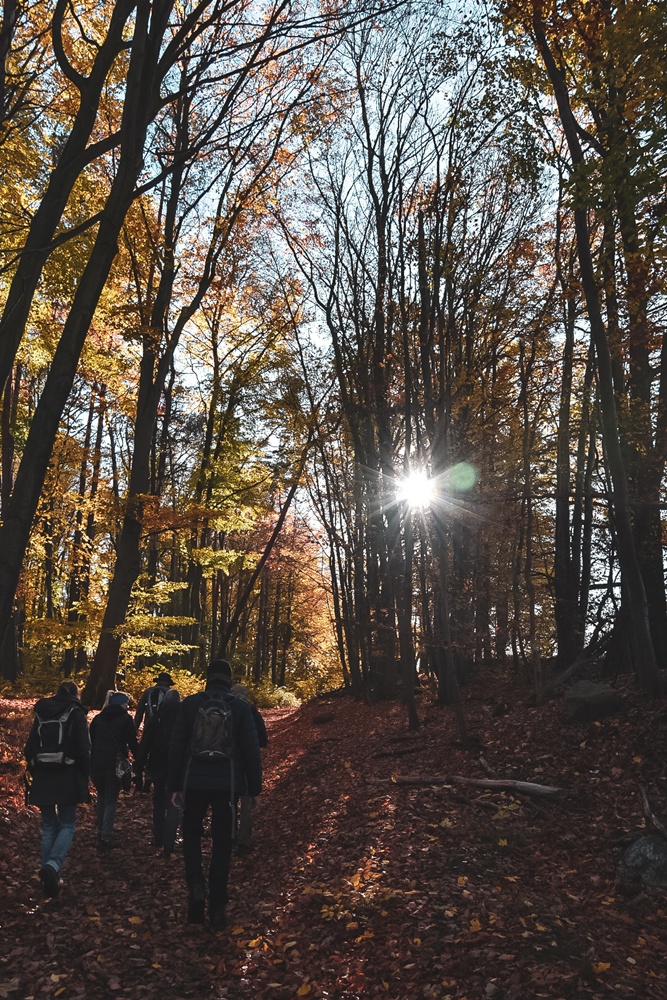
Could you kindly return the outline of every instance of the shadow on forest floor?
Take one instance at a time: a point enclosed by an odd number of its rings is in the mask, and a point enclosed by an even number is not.
[[[564,793],[557,803],[467,786],[404,786],[385,781],[393,776],[449,774],[485,777],[476,755],[460,749],[451,712],[421,698],[422,729],[408,736],[403,710],[395,705],[366,706],[346,698],[265,713],[271,743],[265,753],[265,789],[256,812],[254,853],[233,861],[228,929],[218,933],[184,924],[186,890],[179,856],[168,861],[150,847],[150,797],[134,792],[122,797],[117,822],[117,846],[107,859],[96,855],[92,806],[81,810],[76,839],[66,865],[64,890],[55,904],[43,901],[37,875],[39,816],[23,805],[20,754],[31,720],[31,701],[0,700],[2,723],[0,825],[0,1000],[58,997],[62,1000],[185,1000],[189,998],[402,998],[493,1000],[667,997],[665,895],[657,890],[627,897],[614,881],[622,849],[644,829],[637,786],[645,786],[656,814],[667,815],[667,712],[626,688],[627,713],[604,722],[563,726],[557,700],[535,708],[521,690],[512,703],[508,687],[516,681],[498,677],[466,692],[467,715],[489,765],[502,777],[559,785]],[[504,716],[494,718],[492,706],[501,699],[514,705]],[[312,724],[324,707],[335,716],[327,725]]]

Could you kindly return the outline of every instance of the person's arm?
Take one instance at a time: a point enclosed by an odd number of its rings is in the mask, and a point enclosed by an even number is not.
[[[256,724],[250,707],[246,702],[241,702],[243,709],[239,715],[240,726],[239,739],[239,744],[243,760],[246,777],[247,793],[253,798],[259,795],[262,789],[262,770],[261,757]]]
[[[128,713],[126,717],[127,723],[125,726],[125,734],[128,747],[132,754],[134,760],[136,760],[139,750],[139,744],[137,738],[137,734],[135,726]]]
[[[257,732],[258,740],[260,749],[266,748],[268,745],[268,736],[264,720],[261,714],[257,708],[251,705],[251,708]]]
[[[139,743],[139,747],[138,752],[135,758],[135,762],[137,769],[142,770],[145,768],[154,742],[155,725],[144,726],[142,737]]]
[[[24,748],[23,754],[25,759],[29,766],[35,752],[35,746],[37,738],[37,720],[34,718],[32,727]]]
[[[78,709],[73,712],[74,720],[73,732],[74,742],[74,755],[77,766],[82,772],[87,780],[90,775],[91,751],[91,741],[85,709]]]

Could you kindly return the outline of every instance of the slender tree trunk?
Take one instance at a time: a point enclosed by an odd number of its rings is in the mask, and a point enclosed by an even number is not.
[[[15,450],[14,427],[16,419],[19,391],[22,377],[23,366],[18,364],[7,381],[2,396],[1,429],[2,465],[2,486],[0,494],[0,503],[3,516],[8,504],[13,486]]]
[[[579,623],[578,576],[571,547],[571,482],[570,459],[572,371],[573,367],[575,311],[573,297],[567,297],[565,304],[565,336],[561,367],[562,375],[557,437],[555,545],[554,566],[555,616],[559,670],[563,669],[575,660],[583,648],[585,639]]]
[[[118,55],[126,46],[123,36],[126,24],[137,3],[132,0],[115,0],[106,36],[99,47],[88,78],[74,72],[75,82],[80,91],[80,102],[73,125],[58,160],[51,173],[46,190],[31,222],[30,229],[11,283],[0,321],[0,387],[6,384],[20,343],[43,268],[52,250],[51,243],[77,179],[87,164],[117,143],[117,138],[87,146],[96,122],[99,105],[109,72]],[[68,5],[67,0],[58,0],[53,17],[54,44],[58,53],[58,41],[64,15]],[[62,68],[65,57],[63,52],[59,59]]]

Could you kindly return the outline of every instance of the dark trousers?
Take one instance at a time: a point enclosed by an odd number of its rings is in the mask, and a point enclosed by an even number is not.
[[[167,793],[167,772],[166,768],[151,766],[151,778],[153,782],[153,837],[155,846],[162,846],[170,854],[174,849],[175,841],[180,820],[180,810],[172,804],[171,798]]]
[[[227,888],[233,842],[233,825],[234,815],[230,801],[229,792],[219,792],[189,789],[185,792],[183,816],[183,843],[186,880],[189,888],[204,884],[201,841],[203,830],[203,820],[210,805],[211,811],[211,826],[212,840],[209,873],[209,909],[223,908],[228,901]]]
[[[113,769],[107,771],[93,771],[92,777],[97,793],[96,816],[96,823],[99,835],[105,842],[110,842],[113,834],[118,800],[121,788],[120,782]]]

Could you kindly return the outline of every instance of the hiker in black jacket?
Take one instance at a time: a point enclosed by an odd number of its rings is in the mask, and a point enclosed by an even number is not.
[[[23,752],[28,765],[27,802],[40,808],[42,821],[40,877],[46,897],[57,897],[62,883],[59,874],[75,833],[77,804],[90,801],[88,785],[90,770],[90,742],[86,711],[78,699],[78,687],[72,682],[63,682],[54,697],[40,699],[34,706],[35,719]]]
[[[172,736],[169,755],[168,786],[173,792],[174,804],[183,804],[183,831],[185,872],[188,889],[188,923],[203,923],[205,914],[206,884],[203,876],[201,843],[203,820],[210,805],[212,824],[212,843],[209,873],[209,918],[214,929],[224,928],[228,877],[236,824],[236,800],[247,791],[254,797],[261,793],[261,760],[256,728],[249,704],[231,695],[231,668],[226,660],[214,660],[208,665],[206,690],[186,698],[182,703]]]
[[[173,850],[180,817],[180,810],[172,803],[167,791],[167,772],[170,740],[181,703],[180,694],[175,690],[167,690],[157,712],[145,726],[137,758],[137,768],[149,770],[153,786],[153,846],[162,848],[167,858]]]
[[[154,680],[154,685],[143,692],[138,702],[134,717],[135,726],[138,731],[143,721],[147,722],[157,713],[166,693],[174,686],[174,682],[170,674],[166,672],[161,672]]]
[[[92,779],[97,791],[96,822],[98,833],[98,848],[102,854],[111,850],[117,804],[121,787],[121,778],[119,774],[123,767],[129,768],[128,752],[132,752],[133,758],[139,753],[135,727],[128,713],[129,697],[125,692],[109,691],[105,700],[105,708],[91,721],[90,732],[92,746],[91,767]]]
[[[150,723],[156,716],[167,692],[174,686],[174,682],[170,674],[163,671],[154,680],[154,684],[143,692],[138,702],[134,717],[135,726],[138,733],[143,721],[145,731]],[[149,792],[152,780],[152,776],[148,770],[144,780],[144,764],[135,768],[134,783],[138,791]]]

